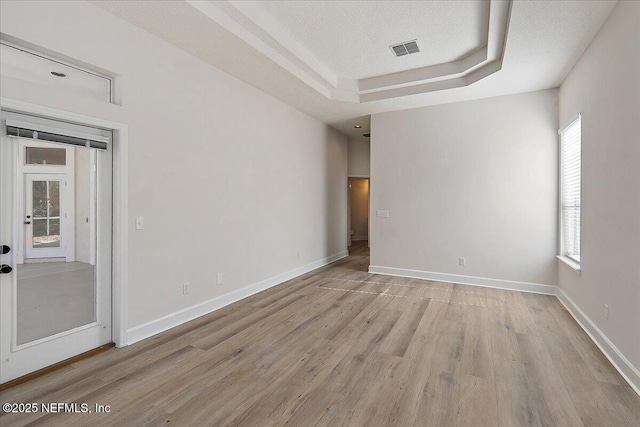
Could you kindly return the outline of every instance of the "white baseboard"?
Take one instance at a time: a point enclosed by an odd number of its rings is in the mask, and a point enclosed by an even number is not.
[[[146,323],[134,327],[127,330],[127,344],[132,344],[207,314],[252,295],[268,289],[306,273],[331,263],[348,256],[347,250],[300,267],[296,269],[272,277],[201,303],[178,311]]]
[[[596,325],[591,320],[566,294],[562,289],[558,288],[557,296],[560,301],[597,346],[640,397],[640,372],[620,351]]]
[[[479,277],[425,271],[375,266],[369,266],[369,273],[430,280],[443,282],[495,288],[556,296],[586,333],[634,390],[640,396],[640,372],[622,353],[581,309],[557,286]]]
[[[471,276],[460,275],[417,270],[405,269],[377,266],[369,266],[369,273],[395,276],[430,280],[442,282],[477,286],[519,291],[550,295],[557,295],[557,287],[550,285],[506,280]]]
[[[640,394],[640,372],[620,351],[577,305],[557,286],[515,281],[406,269],[376,266],[369,266],[369,273],[423,279],[443,282],[551,295],[555,295],[567,309],[577,322],[639,396]],[[290,271],[264,280],[229,293],[173,313],[150,322],[131,328],[127,332],[127,344],[132,344],[207,314],[252,295],[285,282],[308,272],[326,265],[348,256],[348,251],[338,253]]]

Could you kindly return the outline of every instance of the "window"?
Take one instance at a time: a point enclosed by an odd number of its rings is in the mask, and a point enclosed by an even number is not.
[[[579,265],[580,261],[581,186],[581,118],[579,114],[576,119],[560,131],[560,198],[561,256],[568,258]]]
[[[111,103],[112,80],[98,73],[24,47],[13,44],[5,40],[0,40],[0,56],[2,60],[2,74],[13,78],[63,90],[68,93],[73,93],[98,101]]]
[[[51,148],[31,147],[27,146],[26,148],[25,163],[29,165],[66,165],[66,148]]]

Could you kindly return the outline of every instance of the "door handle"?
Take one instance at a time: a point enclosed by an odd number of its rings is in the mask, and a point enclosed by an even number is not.
[[[32,223],[30,222],[32,221],[25,221],[24,224],[28,224],[27,225]]]
[[[7,245],[1,245],[1,249],[0,254],[6,254],[10,252],[11,248]]]
[[[3,264],[0,267],[0,274],[6,274],[11,273],[12,269],[11,265]]]

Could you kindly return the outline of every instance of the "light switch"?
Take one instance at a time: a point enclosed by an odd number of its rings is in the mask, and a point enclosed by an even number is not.
[[[389,216],[389,211],[385,210],[377,210],[377,217],[382,218],[388,218]]]
[[[143,217],[136,217],[135,222],[135,226],[136,230],[140,230],[144,229],[144,222]]]

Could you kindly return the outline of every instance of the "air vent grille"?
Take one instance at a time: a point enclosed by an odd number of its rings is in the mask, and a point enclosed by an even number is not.
[[[420,50],[416,40],[413,40],[390,46],[391,49],[397,57],[398,57],[414,53],[420,52]]]
[[[391,47],[394,52],[396,56],[402,56],[408,54],[408,52],[404,45],[402,44],[394,46]]]

